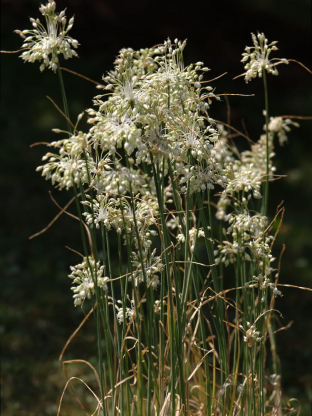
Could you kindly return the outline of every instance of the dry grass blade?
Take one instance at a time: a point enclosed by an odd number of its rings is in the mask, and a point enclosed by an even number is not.
[[[189,382],[197,371],[203,362],[206,356],[210,353],[214,351],[214,349],[212,349],[206,353],[201,359],[200,361],[195,368],[191,374],[186,381]]]
[[[219,123],[234,131],[239,135],[247,139],[249,143],[255,144],[250,138],[241,132],[230,125],[224,122],[217,120],[214,121],[217,123]]]
[[[96,370],[93,366],[92,364],[85,360],[80,359],[76,359],[74,360],[68,360],[63,362],[63,367],[65,370],[65,366],[66,364],[75,363],[84,363],[88,365],[92,370],[94,372],[99,389],[101,389],[100,380],[98,374]]]
[[[2,53],[13,54],[21,52],[30,49],[28,48],[24,48],[14,51],[0,51]]]
[[[61,415],[60,414],[62,402],[68,385],[69,385],[71,381],[75,379],[81,381],[93,395],[97,401],[98,403],[98,404],[97,408],[93,414],[93,416],[98,409],[98,408],[102,408],[102,403],[101,401],[89,386],[81,379],[77,377],[70,377],[72,378],[68,379],[62,393],[58,409],[57,416]],[[84,407],[82,407],[82,410],[89,416],[87,412],[84,409]]]
[[[280,116],[280,118],[285,119],[287,118],[291,119],[308,120],[312,120],[312,116],[303,116],[287,115],[282,115],[284,116]]]
[[[37,142],[32,144],[31,143],[30,148],[34,147],[38,145],[45,145],[49,146],[51,144],[48,142]]]
[[[68,212],[58,204],[54,198],[52,196],[51,192],[48,193],[50,193],[50,197],[52,200],[60,210],[61,210],[66,214],[72,218],[77,220],[82,223],[84,227],[88,237],[88,240],[91,253],[91,255],[94,259],[94,254],[92,240],[89,228],[88,227],[85,223],[76,216]],[[80,193],[79,195],[81,195]]]
[[[290,328],[294,322],[294,320],[291,320],[287,325],[278,329],[273,332],[274,334],[284,330],[286,330]]]
[[[281,286],[285,287],[296,288],[301,290],[305,290],[310,291],[312,292],[312,288],[303,287],[289,284],[277,284],[277,286]]]
[[[82,78],[88,81],[97,85],[98,86],[105,88],[105,86],[85,76],[76,72],[63,67],[60,67],[61,70],[66,71],[77,76]]]
[[[49,229],[58,218],[65,212],[66,212],[67,208],[75,201],[75,197],[73,197],[65,206],[64,208],[61,208],[61,210],[54,218],[45,228],[38,232],[30,236],[29,239],[32,239],[40,235]],[[52,196],[51,191],[49,191],[50,197]],[[78,194],[78,197],[82,196],[80,195],[82,194]]]
[[[71,121],[66,115],[57,105],[53,100],[51,97],[47,96],[48,99],[55,107],[63,116],[70,124],[72,126],[73,130],[77,131],[76,130],[74,125]]]
[[[292,59],[288,59],[289,63],[290,61],[293,62],[294,62],[298,64],[308,71],[311,75],[312,73],[312,71],[299,61]]]
[[[38,236],[48,230],[59,217],[64,213],[73,218],[79,221],[81,220],[76,216],[66,211],[67,209],[72,203],[75,199],[75,197],[74,197],[68,202],[64,208],[61,207],[56,201],[53,197],[51,191],[49,191],[50,197],[51,199],[60,210],[60,211],[48,225],[48,226],[44,228],[44,229],[29,237],[29,239],[32,239]],[[86,224],[82,221],[82,223],[85,228],[88,238],[91,253],[92,257],[94,256],[93,249],[92,241],[90,232]],[[81,195],[81,192],[77,195],[78,199]]]
[[[224,73],[212,79],[206,81],[202,81],[200,82],[201,84],[208,83],[209,83],[218,79],[219,79],[227,74],[227,72]]]
[[[60,361],[61,361],[66,350],[69,344],[76,335],[87,320],[90,316],[96,307],[97,305],[97,303],[95,303],[94,307],[91,309],[85,317],[77,328],[69,338],[66,343],[60,355],[59,360]]]

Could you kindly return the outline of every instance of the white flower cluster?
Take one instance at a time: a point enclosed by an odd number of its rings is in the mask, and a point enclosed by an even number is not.
[[[257,342],[261,342],[262,338],[260,335],[260,332],[256,330],[256,326],[253,324],[252,326],[249,321],[247,324],[248,329],[245,331],[244,327],[241,325],[239,325],[240,329],[245,333],[244,338],[244,340],[249,348],[252,348],[256,341]]]
[[[109,166],[105,161],[99,161],[96,171],[96,175],[94,175],[92,184],[96,187],[98,194],[106,192],[118,195],[124,195],[130,192],[130,186],[133,194],[139,193],[143,195],[149,194],[151,188],[151,193],[155,194],[154,184],[147,175],[138,170],[133,168],[133,166],[128,167],[122,166],[121,162],[115,161],[114,167]]]
[[[246,211],[240,214],[228,214],[225,218],[229,223],[230,225],[224,233],[232,237],[233,242],[227,241],[223,241],[223,243],[218,245],[218,250],[215,250],[216,262],[218,263],[222,262],[226,266],[236,261],[238,253],[240,253],[242,259],[246,261],[251,261],[256,262],[260,265],[269,263],[274,260],[271,254],[271,249],[270,244],[272,240],[272,236],[266,236],[265,233],[268,222],[266,217],[260,214],[252,216]],[[271,273],[269,269],[267,273]]]
[[[159,276],[156,274],[161,272],[165,266],[161,261],[161,257],[156,255],[156,250],[155,248],[151,254],[146,249],[142,253],[142,257],[144,254],[143,263],[143,269],[139,254],[134,252],[132,254],[132,264],[135,270],[129,277],[129,281],[133,281],[136,287],[140,283],[146,281],[147,286],[151,285],[156,290],[160,283]]]
[[[73,26],[74,20],[74,16],[70,19],[66,28],[67,20],[65,14],[65,10],[59,13],[55,13],[56,4],[53,0],[49,0],[46,5],[42,5],[39,9],[46,21],[46,27],[37,19],[30,18],[33,28],[32,30],[15,30],[25,41],[21,48],[29,50],[24,51],[20,57],[26,62],[42,61],[40,72],[47,68],[52,69],[55,73],[59,65],[59,55],[63,54],[64,60],[78,55],[75,50],[78,46],[78,41],[67,35]]]
[[[262,71],[264,70],[274,75],[278,75],[278,72],[276,68],[276,63],[273,63],[274,60],[280,63],[288,64],[287,59],[274,58],[269,61],[269,56],[272,51],[278,50],[277,46],[276,48],[277,41],[271,42],[269,45],[264,33],[258,33],[258,35],[251,33],[252,38],[254,46],[245,48],[246,52],[242,54],[243,58],[241,62],[246,62],[244,69],[247,70],[245,75],[245,79],[246,83],[257,76],[262,77]]]
[[[218,245],[218,250],[214,250],[215,260],[215,261],[218,265],[220,262],[227,266],[230,264],[232,264],[236,261],[238,253],[240,253],[242,259],[246,261],[251,261],[251,256],[245,251],[245,247],[243,246],[239,246],[237,242],[236,241],[232,242],[227,241],[223,241],[223,243]]]
[[[281,117],[271,117],[270,120],[268,127],[269,132],[278,134],[277,135],[279,140],[279,143],[282,147],[287,141],[287,137],[286,132],[292,131],[291,130],[289,126],[292,125],[296,127],[299,127],[299,123],[295,122],[288,118],[284,119]],[[266,126],[264,126],[264,129],[266,129]]]
[[[90,146],[88,143],[87,136],[81,132],[78,133],[69,137],[70,138],[53,142],[49,145],[59,150],[59,154],[48,152],[41,160],[48,160],[48,162],[41,166],[37,167],[36,171],[41,171],[46,180],[51,180],[53,186],[55,183],[60,190],[64,188],[69,189],[75,184],[84,183],[89,183],[90,171],[95,171],[95,163],[90,153]]]
[[[282,292],[278,289],[274,283],[271,283],[269,278],[261,274],[257,276],[253,276],[253,280],[249,282],[245,283],[247,287],[254,287],[259,288],[264,291],[269,287],[271,288],[275,297],[280,296],[282,296]],[[265,298],[260,299],[263,301],[264,299]]]
[[[268,223],[267,217],[260,214],[257,214],[251,217],[250,212],[246,211],[238,215],[232,214],[228,221],[230,225],[227,231],[227,234],[231,234],[234,240],[244,242],[250,240],[252,235],[252,238],[257,238],[261,237]]]
[[[135,152],[135,164],[143,162],[151,163],[151,155],[161,160],[165,157],[169,158],[175,163],[179,160],[182,165],[189,148],[196,161],[205,160],[207,164],[211,165],[210,155],[213,144],[218,138],[218,131],[212,127],[213,120],[209,118],[209,125],[205,126],[204,116],[200,115],[208,110],[212,98],[219,99],[213,92],[211,87],[202,87],[201,82],[204,73],[208,68],[203,67],[203,63],[199,62],[184,68],[182,55],[186,42],[181,43],[177,40],[173,43],[169,40],[162,45],[155,48],[136,51],[129,49],[122,49],[115,63],[115,70],[109,73],[103,80],[107,83],[106,90],[110,92],[107,100],[102,100],[107,94],[95,97],[94,104],[98,107],[98,111],[91,109],[87,110],[90,116],[89,122],[94,126],[89,130],[96,145],[100,147],[102,151],[109,151],[115,153],[118,148],[123,148],[129,157]]]
[[[89,256],[88,258],[84,258],[82,263],[75,266],[71,266],[71,273],[69,276],[69,278],[73,279],[73,285],[78,285],[71,288],[74,293],[74,305],[77,306],[82,304],[86,298],[91,299],[92,295],[95,295],[95,289],[96,285],[103,290],[106,291],[108,290],[107,281],[110,279],[107,277],[102,277],[104,272],[104,265],[100,266],[100,262],[96,262],[93,258]]]
[[[120,324],[126,321],[127,319],[129,324],[133,323],[137,316],[137,313],[134,301],[133,300],[128,298],[129,302],[130,300],[131,307],[124,307],[126,308],[116,306],[118,310],[117,317],[118,323]],[[143,319],[142,318],[141,314],[138,315],[139,319]],[[121,304],[122,302],[118,299],[117,303]],[[145,303],[146,299],[145,299],[144,298],[141,302]]]
[[[261,177],[258,170],[254,169],[253,164],[245,164],[238,160],[225,166],[225,174],[222,179],[223,179],[226,185],[226,192],[230,195],[241,192],[245,194],[252,191],[253,197],[257,199],[261,198],[260,187],[261,189]]]
[[[218,398],[220,398],[225,394],[227,387],[232,386],[236,386],[237,392],[239,393],[243,393],[244,391],[244,385],[240,383],[231,376],[229,377],[228,377],[220,389],[218,393]]]
[[[224,181],[227,179],[224,177],[221,178],[219,174],[214,170],[213,165],[208,165],[208,166],[203,163],[200,163],[194,166],[189,165],[181,166],[175,171],[175,175],[182,176],[179,182],[182,186],[180,189],[182,193],[186,193],[189,188],[190,194],[197,192],[201,192],[207,189],[214,189],[214,184],[222,185],[222,180]]]
[[[190,249],[192,253],[194,249],[197,239],[197,238],[204,237],[205,237],[205,234],[203,228],[199,228],[192,227],[189,231],[189,241],[191,246]],[[183,243],[185,243],[185,235],[183,234],[178,234],[177,237],[178,242]]]

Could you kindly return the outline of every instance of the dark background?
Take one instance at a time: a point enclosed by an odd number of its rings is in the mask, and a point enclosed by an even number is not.
[[[27,238],[46,226],[59,211],[48,196],[48,189],[62,206],[69,200],[69,193],[56,191],[35,171],[47,149],[43,146],[29,148],[33,142],[48,142],[60,138],[51,132],[51,128],[65,128],[65,122],[45,96],[50,96],[58,105],[62,105],[57,76],[47,69],[41,75],[38,64],[26,64],[16,55],[2,53],[1,78],[2,88],[0,174],[2,213],[1,217],[0,256],[1,273],[2,405],[6,415],[55,415],[65,380],[58,357],[67,339],[83,318],[83,310],[73,307],[68,274],[70,265],[77,263],[77,256],[66,249],[66,245],[81,251],[79,230],[73,219],[63,216],[44,234],[32,240]],[[240,61],[244,47],[251,44],[250,32],[264,31],[269,41],[278,40],[279,51],[273,56],[296,59],[311,68],[311,2],[307,0],[215,1],[210,0],[184,3],[173,1],[137,1],[64,0],[57,2],[57,12],[67,7],[67,17],[77,17],[71,35],[80,42],[79,57],[61,64],[99,82],[105,72],[111,69],[119,49],[123,47],[142,48],[161,43],[168,37],[189,40],[185,52],[185,64],[202,61],[211,69],[206,80],[227,72],[226,76],[213,83],[219,93],[255,94],[255,97],[229,97],[232,125],[242,131],[244,122],[250,136],[256,141],[262,132],[264,100],[261,80],[257,79],[246,85],[242,77],[232,82],[233,77],[243,72],[243,65]],[[272,219],[277,205],[284,199],[286,208],[285,219],[275,247],[276,258],[284,242],[286,246],[280,279],[282,283],[312,287],[312,224],[311,220],[312,178],[311,152],[312,148],[311,121],[302,121],[299,130],[294,127],[284,148],[277,147],[275,161],[278,173],[288,176],[270,186],[270,214]],[[276,305],[283,315],[282,326],[294,319],[293,327],[277,334],[278,350],[281,361],[284,393],[287,398],[297,397],[303,405],[302,415],[309,415],[311,395],[312,293],[297,289],[283,288],[284,297],[278,299]],[[295,63],[279,66],[279,77],[268,76],[270,115],[311,115],[311,75]],[[40,17],[37,0],[1,0],[1,50],[18,50],[23,42],[12,30],[31,28],[28,17]],[[73,120],[83,110],[92,106],[92,97],[98,93],[93,84],[71,74],[63,73]],[[96,349],[93,322],[91,318],[76,337],[65,354],[65,359],[85,358],[96,365]],[[69,391],[65,396],[63,415],[82,415]],[[69,368],[70,375],[80,376],[92,385],[92,375],[84,364]],[[211,116],[226,122],[226,106],[224,101],[212,105]]]

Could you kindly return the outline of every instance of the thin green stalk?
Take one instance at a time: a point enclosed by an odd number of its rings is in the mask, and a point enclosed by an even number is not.
[[[263,215],[267,215],[268,211],[268,207],[269,185],[269,135],[269,131],[268,127],[269,123],[269,113],[268,96],[268,92],[266,76],[266,71],[267,70],[263,69],[262,73],[263,75],[263,79],[265,96],[265,100],[266,122],[266,172],[265,193],[264,198]]]
[[[216,302],[216,315],[214,319],[215,328],[216,328],[219,347],[219,352],[221,364],[221,384],[223,384],[228,375],[227,355],[226,336],[223,322],[224,316],[224,307],[223,300],[217,297]],[[203,225],[204,230],[205,234],[205,240],[208,256],[212,277],[214,290],[217,295],[220,291],[219,286],[217,270],[216,266],[213,264],[215,263],[214,256],[212,240],[210,235],[210,231],[208,228],[208,223],[205,214],[205,210],[203,204],[203,199],[200,193],[196,193],[196,197],[198,202],[199,212],[200,218]]]
[[[69,121],[70,119],[68,106],[67,101],[64,84],[62,74],[59,63],[58,64],[58,73],[61,90],[62,97],[64,109],[64,112],[66,116],[66,120],[67,128],[68,132],[73,133],[73,130],[71,125]]]
[[[252,394],[251,399],[253,410],[253,415],[255,416],[257,415],[256,410],[256,404],[255,385],[255,368],[254,361],[256,346],[254,346],[250,348],[251,360],[251,368],[252,386]]]
[[[169,312],[169,337],[170,355],[171,373],[170,377],[171,397],[173,398],[172,403],[172,407],[171,411],[173,416],[175,413],[175,403],[176,381],[175,366],[176,358],[176,354],[175,354],[177,343],[175,331],[174,312],[175,308],[174,307],[173,300],[172,285],[170,277],[170,260],[167,248],[171,245],[168,237],[165,218],[163,210],[163,196],[162,191],[160,188],[160,181],[159,166],[157,163],[157,172],[153,160],[152,161],[152,165],[154,178],[156,186],[157,198],[159,202],[159,206],[161,227],[163,235],[162,246],[162,252],[164,253],[166,269],[166,276],[168,292]]]
[[[99,368],[101,384],[103,403],[103,415],[106,416],[106,409],[104,401],[104,376],[103,359],[101,347],[101,341],[102,337],[100,327],[100,297],[98,287],[95,281],[96,294],[96,298],[98,302],[96,314],[97,338],[98,347],[99,363]],[[63,79],[61,69],[58,63],[58,74],[64,108],[64,112],[66,116],[66,120],[67,128],[69,133],[74,133],[70,123],[70,118],[67,100]],[[89,263],[88,253],[84,231],[82,217],[76,187],[73,180],[73,185],[75,196],[75,200],[78,214],[79,218],[83,246],[86,258]],[[96,243],[95,238],[93,233],[91,232],[92,237],[92,241],[94,250],[96,250]],[[92,269],[89,264],[90,269],[92,275]],[[97,276],[97,273],[95,269],[95,276]],[[97,262],[97,255],[95,260]],[[82,196],[84,193],[82,190]],[[93,280],[95,278],[92,276]]]

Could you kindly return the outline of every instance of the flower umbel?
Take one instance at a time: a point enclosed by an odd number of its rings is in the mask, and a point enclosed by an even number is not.
[[[40,71],[42,71],[47,67],[55,72],[56,72],[58,65],[58,55],[63,54],[65,60],[77,55],[75,50],[78,46],[78,41],[67,35],[67,34],[72,27],[74,22],[74,17],[72,17],[66,27],[67,20],[65,14],[65,10],[59,13],[55,13],[56,4],[53,0],[49,0],[46,5],[42,5],[39,9],[46,21],[46,27],[37,19],[30,18],[30,20],[34,29],[30,30],[15,30],[25,41],[21,48],[29,49],[19,56],[26,62],[44,61],[43,62],[40,67]]]
[[[75,266],[71,266],[71,273],[68,277],[73,279],[73,285],[71,289],[74,293],[73,297],[75,306],[82,304],[86,298],[91,299],[92,295],[95,295],[96,290],[95,289],[96,285],[103,290],[106,291],[108,290],[107,281],[110,279],[107,277],[102,277],[104,272],[104,265],[100,266],[100,262],[96,262],[90,255],[88,258],[84,257],[83,262]]]
[[[262,71],[265,70],[269,73],[274,75],[278,75],[278,72],[276,68],[276,63],[272,63],[273,60],[278,61],[278,63],[283,63],[288,64],[287,59],[274,58],[269,61],[269,56],[272,51],[278,50],[277,46],[276,48],[277,41],[274,41],[268,45],[268,41],[263,33],[256,35],[252,33],[251,34],[254,45],[253,47],[246,47],[245,50],[246,52],[242,54],[243,58],[241,62],[247,62],[245,66],[244,69],[246,69],[245,79],[246,83],[257,76],[262,77]],[[250,62],[247,61],[250,59]]]

